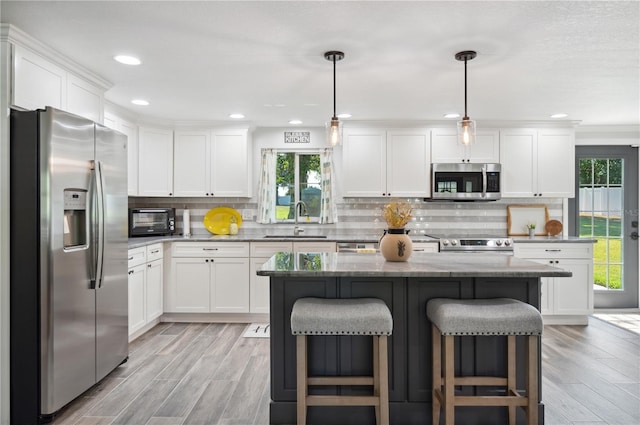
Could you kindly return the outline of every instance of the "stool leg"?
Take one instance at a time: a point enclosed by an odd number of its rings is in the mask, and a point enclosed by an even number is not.
[[[527,395],[528,399],[527,414],[527,425],[538,425],[538,393],[539,389],[538,374],[538,344],[539,336],[534,336],[532,335],[528,337],[527,346],[527,357],[526,361],[527,365]]]
[[[441,343],[441,335],[438,328],[434,325],[432,325],[432,399],[432,425],[439,425],[440,417],[440,408],[441,408],[439,400],[435,393],[441,389],[442,384]]]
[[[372,347],[373,361],[373,395],[377,397],[380,401],[380,370],[379,347],[379,336],[375,335],[372,338],[373,343]],[[376,425],[380,425],[380,404],[375,406]]]
[[[306,418],[307,410],[306,399],[308,390],[307,381],[307,335],[297,335],[296,340],[296,347],[297,399],[297,425],[306,425]]]
[[[455,425],[455,411],[454,388],[455,371],[454,368],[454,336],[450,335],[445,335],[444,338],[444,378],[444,413],[445,425]]]
[[[507,396],[509,396],[512,391],[515,393],[517,389],[516,378],[516,337],[510,334],[507,338]],[[516,406],[508,406],[509,414],[509,425],[516,425]]]
[[[379,363],[379,381],[380,389],[379,387],[380,395],[379,399],[380,409],[379,407],[380,415],[379,425],[389,425],[389,410],[388,387],[388,365],[387,336],[383,335],[378,337],[379,357],[378,355]]]

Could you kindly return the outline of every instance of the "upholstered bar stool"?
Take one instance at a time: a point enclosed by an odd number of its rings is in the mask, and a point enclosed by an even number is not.
[[[291,315],[291,333],[296,336],[297,384],[297,425],[306,425],[307,406],[374,406],[377,425],[389,425],[387,336],[392,334],[393,322],[389,309],[382,300],[373,298],[335,299],[315,298],[300,298],[294,304]],[[307,357],[307,339],[308,335],[371,335],[373,339],[373,376],[308,376]],[[373,396],[328,395],[309,395],[309,386],[334,386],[342,386],[346,385],[373,386]]]
[[[455,406],[507,406],[509,410],[509,425],[516,425],[516,406],[525,409],[528,425],[538,425],[538,340],[543,328],[541,315],[533,306],[517,300],[507,298],[462,300],[438,298],[427,302],[427,316],[432,323],[433,371],[433,425],[439,425],[441,407],[444,414],[444,425],[455,425]],[[454,374],[454,336],[495,336],[507,335],[507,354],[506,377],[482,376],[459,377]],[[516,338],[519,334],[526,336],[526,392],[524,396],[518,393],[516,387]],[[477,396],[455,395],[454,390],[455,386],[506,386],[506,394],[494,396]],[[444,355],[441,349],[444,342]]]

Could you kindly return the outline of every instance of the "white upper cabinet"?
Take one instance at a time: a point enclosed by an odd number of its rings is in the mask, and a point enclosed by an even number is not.
[[[210,196],[210,189],[209,185],[210,175],[210,131],[206,130],[202,131],[175,131],[174,154],[174,196],[188,196],[195,197]]]
[[[128,196],[134,196],[138,195],[138,129],[137,125],[126,121],[115,115],[105,112],[104,117],[104,124],[105,126],[118,131],[126,135],[128,140],[127,144],[128,160]]]
[[[415,197],[430,197],[430,165],[431,161],[430,152],[430,134],[428,130],[420,129],[414,130],[395,130],[387,132],[386,154],[387,158],[387,165],[386,176],[388,196]]]
[[[96,122],[102,122],[103,118],[104,102],[104,93],[100,89],[81,79],[71,74],[67,74],[67,111],[77,115],[82,116]]]
[[[502,130],[500,135],[502,172],[502,197],[575,197],[575,150],[574,131],[571,127],[564,129],[508,129]]]
[[[51,106],[60,109],[64,109],[66,105],[66,71],[27,49],[14,45],[13,50],[13,93],[12,104],[19,107],[30,110]]]
[[[247,129],[214,129],[212,133],[210,157],[211,164],[210,185],[211,195],[218,197],[251,197],[250,176],[250,142]]]
[[[476,131],[476,141],[472,146],[466,147],[458,143],[457,138],[457,129],[454,127],[450,128],[438,128],[432,130],[431,158],[433,163],[498,163],[500,160],[500,146],[499,131],[490,129],[481,129]]]
[[[49,106],[76,114],[97,122],[103,122],[104,96],[104,89],[96,86],[78,77],[28,49],[18,45],[13,45],[13,82],[11,103],[15,106],[30,110],[42,108]]]
[[[345,129],[343,149],[343,169],[344,183],[343,196],[348,197],[414,196],[425,197],[430,196],[430,132],[425,129],[400,129],[390,130],[374,129]]]
[[[141,196],[173,196],[173,132],[170,130],[144,127],[140,127],[138,143],[139,167],[138,174],[139,178],[138,183],[138,194]]]
[[[251,193],[249,185],[250,179],[250,143],[247,129],[215,129],[213,130],[175,131],[174,160],[174,196],[181,196],[250,197]]]

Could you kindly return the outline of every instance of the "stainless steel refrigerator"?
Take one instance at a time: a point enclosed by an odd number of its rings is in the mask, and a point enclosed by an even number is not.
[[[126,136],[78,116],[48,107],[37,111],[11,111],[10,130],[10,222],[10,278],[11,311],[10,316],[11,424],[47,423],[63,407],[98,382],[128,358],[127,222],[127,141]]]

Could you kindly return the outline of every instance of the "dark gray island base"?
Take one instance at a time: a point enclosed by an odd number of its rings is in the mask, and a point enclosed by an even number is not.
[[[432,395],[431,376],[431,328],[426,316],[426,304],[429,299],[440,297],[463,299],[507,297],[520,300],[540,308],[540,277],[556,277],[571,276],[570,272],[506,255],[477,254],[469,255],[416,253],[405,263],[387,263],[380,254],[320,253],[277,253],[258,271],[259,275],[271,276],[271,391],[270,424],[294,424],[296,420],[296,383],[295,338],[291,335],[290,318],[293,302],[302,297],[344,298],[373,297],[384,300],[392,312],[394,322],[393,335],[389,337],[389,381],[390,423],[397,425],[430,424]],[[372,350],[370,338],[362,336],[325,336],[309,338],[309,374],[328,375],[362,375],[371,373]],[[506,337],[462,337],[456,344],[456,373],[483,375],[504,373]],[[318,425],[341,425],[376,424],[372,407],[310,407],[307,423]],[[508,423],[506,407],[457,407],[456,421],[466,425],[503,424]],[[518,356],[518,388],[524,388],[524,356]],[[369,388],[341,387],[342,394],[368,394]],[[544,424],[544,395],[540,394],[540,424]],[[330,389],[316,389],[317,394],[330,394]],[[523,341],[518,341],[518,353],[525,349]],[[524,423],[524,414],[518,412],[518,423]]]

